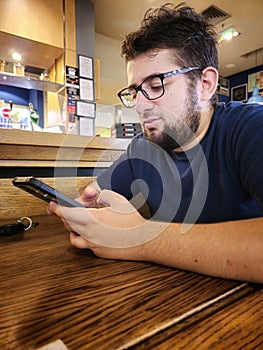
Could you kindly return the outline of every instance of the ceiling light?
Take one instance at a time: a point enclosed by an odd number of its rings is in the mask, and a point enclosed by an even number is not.
[[[12,58],[16,61],[21,61],[22,56],[17,52],[13,52],[15,53],[12,53]]]
[[[230,27],[220,32],[219,33],[219,42],[221,42],[225,40],[230,40],[234,37],[236,37],[241,34],[233,27]]]
[[[236,67],[235,66],[235,64],[234,63],[230,63],[225,66],[225,67],[229,69]]]

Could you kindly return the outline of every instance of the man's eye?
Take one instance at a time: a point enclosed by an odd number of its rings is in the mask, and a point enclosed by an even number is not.
[[[162,89],[162,85],[152,85],[151,88],[151,90],[158,90]]]

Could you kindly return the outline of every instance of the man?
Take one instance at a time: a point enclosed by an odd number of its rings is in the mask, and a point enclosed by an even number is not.
[[[128,87],[120,91],[118,95],[125,107],[136,107],[145,131],[133,139],[124,155],[83,192],[81,199],[91,209],[63,208],[54,203],[50,204],[49,211],[61,217],[70,233],[71,244],[79,248],[90,248],[98,257],[150,261],[214,276],[263,283],[263,107],[259,105],[247,105],[239,103],[224,105],[217,105],[216,94],[218,75],[218,63],[216,35],[213,28],[191,8],[169,4],[147,12],[138,30],[128,35],[122,44],[122,54],[127,62]],[[146,203],[149,209],[150,219],[139,214],[140,207]]]

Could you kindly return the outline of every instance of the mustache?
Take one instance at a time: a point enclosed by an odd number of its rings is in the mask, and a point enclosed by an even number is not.
[[[148,120],[155,119],[166,119],[168,114],[171,114],[171,112],[163,110],[157,109],[153,111],[146,111],[138,116],[140,117],[140,118],[142,122],[144,122]]]

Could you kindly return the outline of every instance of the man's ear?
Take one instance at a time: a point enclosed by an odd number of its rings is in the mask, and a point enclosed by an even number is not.
[[[209,66],[210,67],[206,67],[202,72],[202,80],[201,97],[200,95],[201,101],[206,101],[210,99],[213,96],[217,89],[218,81],[218,77],[219,75],[217,69]]]

